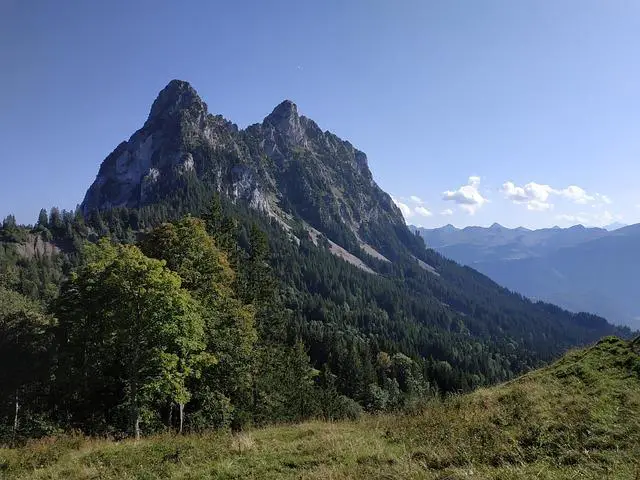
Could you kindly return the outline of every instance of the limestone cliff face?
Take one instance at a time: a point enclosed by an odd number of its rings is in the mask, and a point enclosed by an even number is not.
[[[390,228],[404,227],[404,220],[389,196],[377,186],[368,167],[366,155],[332,133],[321,130],[315,122],[299,114],[295,104],[287,99],[279,105],[260,123],[241,130],[221,116],[209,114],[207,106],[188,82],[173,80],[159,94],[143,127],[122,143],[103,161],[96,179],[88,191],[82,205],[84,212],[122,206],[134,208],[159,202],[168,197],[174,198],[194,184],[203,189],[214,189],[237,201],[246,201],[251,207],[268,212],[284,211],[298,217],[341,243],[374,242],[373,237]]]
[[[174,80],[163,89],[153,104],[148,118],[143,127],[132,135],[129,140],[120,144],[103,162],[96,179],[87,192],[82,206],[85,213],[94,209],[103,209],[122,206],[137,207],[156,202],[170,190],[184,186],[190,178],[202,176],[206,173],[214,174],[217,185],[222,189],[222,176],[231,180],[229,187],[237,197],[248,196],[254,183],[245,172],[239,171],[223,159],[239,150],[233,139],[238,133],[237,127],[219,116],[208,114],[207,106],[188,83]]]

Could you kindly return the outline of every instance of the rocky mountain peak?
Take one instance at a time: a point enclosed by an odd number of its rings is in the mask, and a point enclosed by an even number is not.
[[[207,113],[207,106],[202,100],[194,88],[188,82],[179,80],[172,80],[167,85],[159,94],[155,101],[153,102],[147,122],[150,122],[156,119],[172,116],[179,112],[187,110],[195,110],[199,113]]]
[[[278,134],[285,138],[290,143],[298,144],[304,142],[305,134],[305,130],[303,126],[295,103],[290,100],[284,100],[263,120],[263,128],[272,129]]]
[[[243,201],[253,208],[271,213],[281,211],[289,215],[296,216],[330,238],[339,240],[342,246],[358,253],[360,242],[393,253],[391,248],[380,243],[379,238],[397,235],[396,230],[405,224],[402,216],[388,195],[380,189],[373,179],[365,154],[329,131],[324,131],[312,120],[299,114],[296,104],[289,99],[282,102],[260,123],[239,131],[222,117],[208,114],[207,107],[190,83],[173,79],[156,97],[145,125],[119,146],[103,161],[95,181],[89,189],[82,204],[83,212],[119,207],[137,208],[178,198],[184,193],[194,191],[207,197],[214,190],[229,196],[234,201]]]
[[[276,123],[280,120],[285,119],[287,120],[293,118],[298,117],[298,112],[296,104],[290,100],[286,99],[276,106],[272,112],[265,120],[272,120],[270,123],[274,123],[273,121],[274,119]]]

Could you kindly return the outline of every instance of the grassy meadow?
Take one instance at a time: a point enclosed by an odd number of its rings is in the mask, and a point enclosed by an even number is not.
[[[589,348],[571,352],[551,366],[528,374],[508,383],[443,400],[434,400],[415,413],[364,417],[355,421],[334,422],[314,421],[293,425],[280,425],[238,433],[220,432],[198,435],[160,435],[140,440],[113,441],[71,435],[34,441],[18,448],[0,448],[0,478],[56,480],[103,479],[229,479],[244,478],[267,479],[482,479],[623,479],[640,480],[640,341],[628,342],[610,337]]]

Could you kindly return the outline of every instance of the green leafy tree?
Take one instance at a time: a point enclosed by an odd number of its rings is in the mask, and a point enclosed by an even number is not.
[[[167,266],[183,278],[183,284],[202,305],[205,322],[205,337],[208,351],[215,355],[219,362],[205,371],[197,382],[198,395],[194,406],[196,410],[201,407],[198,417],[202,423],[214,426],[222,419],[243,423],[251,403],[252,367],[256,359],[254,349],[257,336],[254,324],[254,307],[243,303],[235,294],[235,273],[232,269],[226,254],[217,247],[212,237],[208,234],[203,220],[187,217],[178,222],[163,224],[152,231],[142,243],[142,248],[148,255],[167,261]],[[233,408],[233,416],[228,413],[230,404]]]
[[[52,320],[43,314],[40,307],[36,303],[17,293],[0,287],[0,366],[0,386],[0,417],[6,419],[0,427],[0,433],[10,431],[13,439],[22,433],[26,436],[37,436],[48,432],[40,429],[35,417],[46,409],[45,395],[48,391],[50,356],[52,343],[51,332]]]
[[[203,364],[211,363],[212,358],[204,352],[204,335],[201,308],[181,286],[181,278],[165,266],[165,262],[146,257],[137,247],[129,245],[114,245],[102,240],[97,246],[89,246],[85,253],[86,263],[70,279],[64,287],[56,308],[59,319],[62,349],[62,365],[74,395],[85,395],[92,385],[88,381],[92,375],[103,380],[101,385],[111,389],[115,383],[119,387],[115,397],[126,413],[129,431],[138,439],[141,434],[141,423],[152,416],[167,401],[177,404],[181,413],[180,424],[184,405],[191,399],[191,393],[187,387],[188,378],[198,374]]]

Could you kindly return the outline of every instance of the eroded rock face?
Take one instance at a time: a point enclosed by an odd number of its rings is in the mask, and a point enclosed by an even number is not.
[[[39,235],[29,234],[26,241],[15,245],[16,252],[21,256],[27,258],[40,258],[51,257],[59,253],[60,249],[52,243],[46,241]]]
[[[132,135],[128,141],[121,144],[104,161],[96,179],[86,194],[82,207],[85,213],[91,210],[124,206],[129,207],[138,207],[158,201],[164,194],[190,181],[184,177],[196,177],[207,172],[223,175],[230,165],[215,164],[216,156],[224,157],[227,150],[237,151],[233,138],[237,133],[237,128],[220,117],[209,114],[206,105],[188,83],[174,80],[163,89],[153,104],[148,118],[143,127]],[[244,175],[242,184],[230,186],[238,197],[252,195],[253,182]],[[222,187],[221,178],[217,182]]]
[[[191,185],[224,193],[236,201],[245,201],[253,208],[269,212],[280,209],[299,217],[330,237],[351,236],[354,244],[363,241],[371,243],[374,232],[404,225],[403,217],[388,195],[376,185],[369,169],[366,155],[330,132],[321,130],[315,122],[299,114],[296,105],[289,100],[283,101],[260,123],[241,130],[221,116],[212,115],[195,90],[187,82],[172,80],[159,94],[143,127],[122,143],[104,160],[95,181],[88,191],[82,205],[85,214],[92,210],[123,206],[138,207],[159,202],[168,197],[174,198]]]

